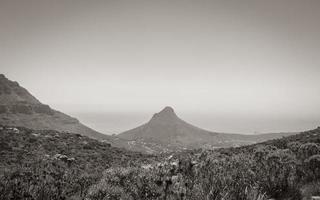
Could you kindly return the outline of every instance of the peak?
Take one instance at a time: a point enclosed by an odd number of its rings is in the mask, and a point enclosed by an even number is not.
[[[0,74],[0,79],[7,79],[5,75],[4,74]]]
[[[151,120],[152,121],[173,121],[179,118],[177,116],[175,113],[173,108],[168,106],[166,107],[158,113],[154,114]]]
[[[174,113],[174,109],[171,107],[170,106],[166,106],[160,113]]]
[[[40,102],[34,97],[24,88],[19,85],[18,82],[10,80],[4,74],[0,74],[0,104],[5,105],[10,104],[10,105],[23,102],[26,103],[35,104],[39,104]]]
[[[18,87],[19,87],[19,85],[16,81],[12,81],[5,76],[4,74],[0,74],[0,83],[1,85],[5,85],[7,88]]]
[[[9,80],[4,74],[0,74],[0,78],[1,84],[8,84],[12,86],[19,86],[19,84],[17,82]]]

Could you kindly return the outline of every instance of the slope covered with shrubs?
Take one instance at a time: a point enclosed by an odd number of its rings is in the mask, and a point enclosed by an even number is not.
[[[89,186],[99,179],[105,169],[118,166],[135,166],[149,161],[153,156],[128,151],[110,146],[110,144],[96,140],[77,134],[47,130],[38,131],[20,127],[8,127],[0,126],[0,199],[62,199],[74,197],[84,197]]]
[[[205,200],[209,199],[220,200],[263,200],[272,198],[289,200],[308,199],[312,196],[320,195],[320,128],[293,136],[244,147],[209,150],[195,150],[169,155],[149,156],[111,147],[109,144],[78,135],[53,131],[35,131],[23,128],[13,129],[4,128],[1,132],[0,157],[2,161],[0,179],[0,199],[85,199],[89,200],[112,199],[164,199],[168,200],[179,199]]]
[[[135,167],[119,168],[106,170],[101,180],[96,184],[90,187],[87,197],[92,200],[105,199],[202,199],[246,200],[283,199],[293,199],[291,200],[308,199],[314,195],[320,195],[320,128],[297,135],[245,147],[220,149],[209,151],[202,151],[200,150],[171,156],[167,159],[156,165],[150,166],[143,168]]]

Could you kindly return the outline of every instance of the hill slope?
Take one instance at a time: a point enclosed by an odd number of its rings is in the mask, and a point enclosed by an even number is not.
[[[130,168],[126,168],[119,171],[113,170],[107,171],[98,183],[92,186],[89,195],[89,199],[107,198],[110,196],[116,196],[120,199],[195,199],[199,200],[212,199],[216,199],[237,200],[241,199],[262,200],[274,199],[279,200],[318,199],[320,194],[320,128],[314,130],[308,131],[295,135],[267,141],[257,144],[233,148],[223,148],[212,150],[193,150],[174,153],[159,162],[152,163],[142,169]],[[136,186],[132,184],[120,184],[116,191],[110,188],[110,184],[119,183],[118,179],[125,183],[132,183],[141,182],[145,183]],[[133,191],[126,189],[134,187]]]
[[[151,155],[145,155],[141,153],[128,151],[124,149],[113,147],[108,143],[77,134],[52,130],[34,130],[22,127],[10,127],[0,125],[0,200],[19,199],[48,199],[52,200],[71,199],[84,199],[90,186],[99,180],[105,170],[121,167],[132,166],[139,166],[143,163],[147,163],[152,161],[156,158]]]
[[[99,133],[82,124],[78,120],[63,113],[55,110],[51,108],[47,105],[43,104],[26,90],[17,83],[8,79],[2,74],[0,74],[0,124],[12,126],[20,126],[27,127],[33,129],[39,129],[65,131],[70,132],[77,133],[98,139],[106,139],[110,138],[109,136]]]

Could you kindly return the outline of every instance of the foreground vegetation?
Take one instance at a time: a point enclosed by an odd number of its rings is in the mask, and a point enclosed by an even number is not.
[[[104,170],[109,168],[118,166],[131,167],[140,165],[154,159],[154,156],[146,155],[139,153],[127,151],[123,149],[115,148],[106,142],[102,142],[77,134],[66,133],[48,130],[38,131],[20,127],[6,127],[0,126],[0,200],[11,199],[71,199],[69,198],[83,199],[87,193],[88,187],[100,179]]]
[[[320,129],[305,132],[297,135],[245,147],[221,149],[207,151],[197,150],[171,155],[149,156],[114,148],[108,144],[77,135],[52,131],[37,133],[31,130],[20,128],[16,130],[8,129],[1,130],[0,159],[6,162],[1,163],[0,188],[0,199],[86,199],[90,200],[111,199],[206,199],[242,200],[287,199],[308,199],[312,196],[320,195]]]

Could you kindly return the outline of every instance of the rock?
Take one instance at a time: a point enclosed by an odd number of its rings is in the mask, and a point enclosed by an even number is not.
[[[15,133],[20,133],[19,129],[14,127],[9,127],[5,129],[8,130],[9,130]]]
[[[152,165],[150,164],[145,164],[147,165],[142,165],[141,167],[146,170],[152,169]]]

